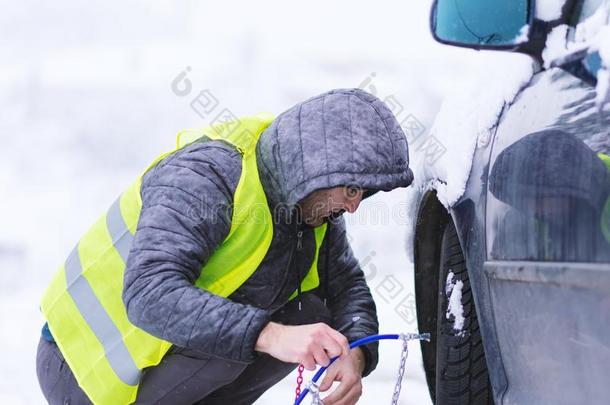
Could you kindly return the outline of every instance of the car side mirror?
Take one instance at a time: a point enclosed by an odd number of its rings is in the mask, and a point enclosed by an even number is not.
[[[515,49],[521,44],[528,42],[534,13],[534,0],[435,0],[431,13],[430,24],[432,33],[435,39],[442,43],[476,49]]]

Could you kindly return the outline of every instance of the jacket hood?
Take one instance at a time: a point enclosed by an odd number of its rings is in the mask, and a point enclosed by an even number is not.
[[[261,180],[271,205],[282,204],[292,208],[301,200],[315,190],[340,186],[355,186],[367,190],[365,198],[378,191],[389,191],[398,187],[408,187],[414,176],[409,168],[408,149],[405,135],[390,109],[378,98],[360,89],[332,90],[301,102],[279,115],[261,135],[257,145],[257,158]]]

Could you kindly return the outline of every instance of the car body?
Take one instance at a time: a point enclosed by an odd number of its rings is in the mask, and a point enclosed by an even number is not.
[[[491,131],[488,145],[476,148],[465,190],[459,200],[447,208],[439,201],[435,190],[429,189],[420,200],[414,240],[415,283],[419,330],[433,332],[432,343],[422,342],[423,360],[432,400],[440,404],[496,403],[501,404],[610,404],[610,158],[610,109],[598,103],[595,82],[600,68],[595,53],[580,49],[579,53],[566,58],[563,64],[538,70],[509,105],[505,105]],[[562,22],[575,26],[608,2],[582,0],[563,5]],[[518,45],[521,49],[502,44],[501,50],[532,53],[534,63],[542,63],[540,37],[531,43]],[[459,286],[464,320],[452,313],[452,293]],[[464,273],[445,268],[460,265],[458,253],[463,256]],[[449,244],[453,228],[459,245]],[[533,3],[528,2],[528,9],[533,12]],[[455,329],[458,319],[463,326]]]

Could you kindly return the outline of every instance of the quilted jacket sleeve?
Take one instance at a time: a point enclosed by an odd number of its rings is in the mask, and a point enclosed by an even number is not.
[[[206,143],[196,142],[171,155],[145,175],[141,191],[143,206],[125,270],[123,297],[129,319],[132,323],[151,334],[166,340],[176,345],[196,349],[219,357],[237,361],[250,362],[257,357],[254,346],[260,332],[269,320],[268,311],[234,302],[193,286],[203,265],[228,234],[230,229],[232,197],[241,173],[241,160],[239,154],[221,141],[212,141]]]
[[[333,317],[332,324],[333,328],[341,331],[347,337],[350,342],[364,337],[378,333],[378,322],[375,303],[373,299],[361,268],[355,257],[347,239],[345,220],[340,216],[329,228],[329,233],[323,246],[330,247],[328,275],[328,303]],[[365,368],[362,376],[367,376],[376,368],[378,360],[378,346],[376,342],[361,347],[365,355]]]

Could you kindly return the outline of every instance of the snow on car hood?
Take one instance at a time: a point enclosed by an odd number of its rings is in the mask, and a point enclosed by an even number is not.
[[[528,83],[534,72],[534,66],[530,57],[518,54],[506,54],[483,52],[472,56],[482,59],[477,69],[476,79],[457,84],[448,90],[429,134],[444,147],[445,153],[432,159],[416,147],[413,152],[413,169],[415,176],[414,186],[421,193],[430,189],[435,189],[441,203],[449,209],[463,195],[469,175],[473,156],[476,148],[487,146],[494,126],[504,105],[512,102],[520,89]]]
[[[534,73],[535,65],[529,56],[511,53],[483,52],[473,52],[473,58],[480,58],[476,80],[459,83],[446,91],[444,100],[436,117],[430,133],[446,152],[438,157],[430,158],[424,149],[412,148],[412,167],[415,176],[414,185],[417,195],[412,197],[412,201],[417,202],[424,191],[434,188],[440,201],[447,209],[454,205],[463,194],[469,177],[473,155],[477,147],[486,147],[503,106],[511,103],[522,88],[527,85]],[[602,68],[598,74],[597,99],[599,109],[610,100],[610,1],[605,1],[591,16],[577,26],[573,33],[569,33],[566,25],[557,26],[549,36],[543,56],[545,67],[552,67],[554,62],[580,49],[587,49],[599,52],[602,62]],[[564,1],[549,0],[545,2],[539,2],[537,11],[545,15],[546,19],[555,19]]]
[[[469,76],[474,78],[453,85],[445,90],[445,96],[427,138],[435,142],[421,142],[415,145],[409,144],[411,168],[414,173],[414,180],[407,194],[405,203],[407,228],[406,245],[407,254],[412,257],[413,253],[413,241],[418,205],[424,193],[432,189],[436,190],[438,199],[448,209],[455,204],[464,193],[471,169],[473,156],[477,147],[488,147],[491,133],[505,104],[510,104],[522,88],[527,85],[534,73],[534,63],[530,57],[522,54],[502,53],[487,51],[478,52],[465,50],[472,53],[473,58],[480,59],[480,63],[474,64],[478,74]],[[438,151],[440,146],[445,153],[428,154],[429,149],[421,145],[435,145],[434,151]]]

